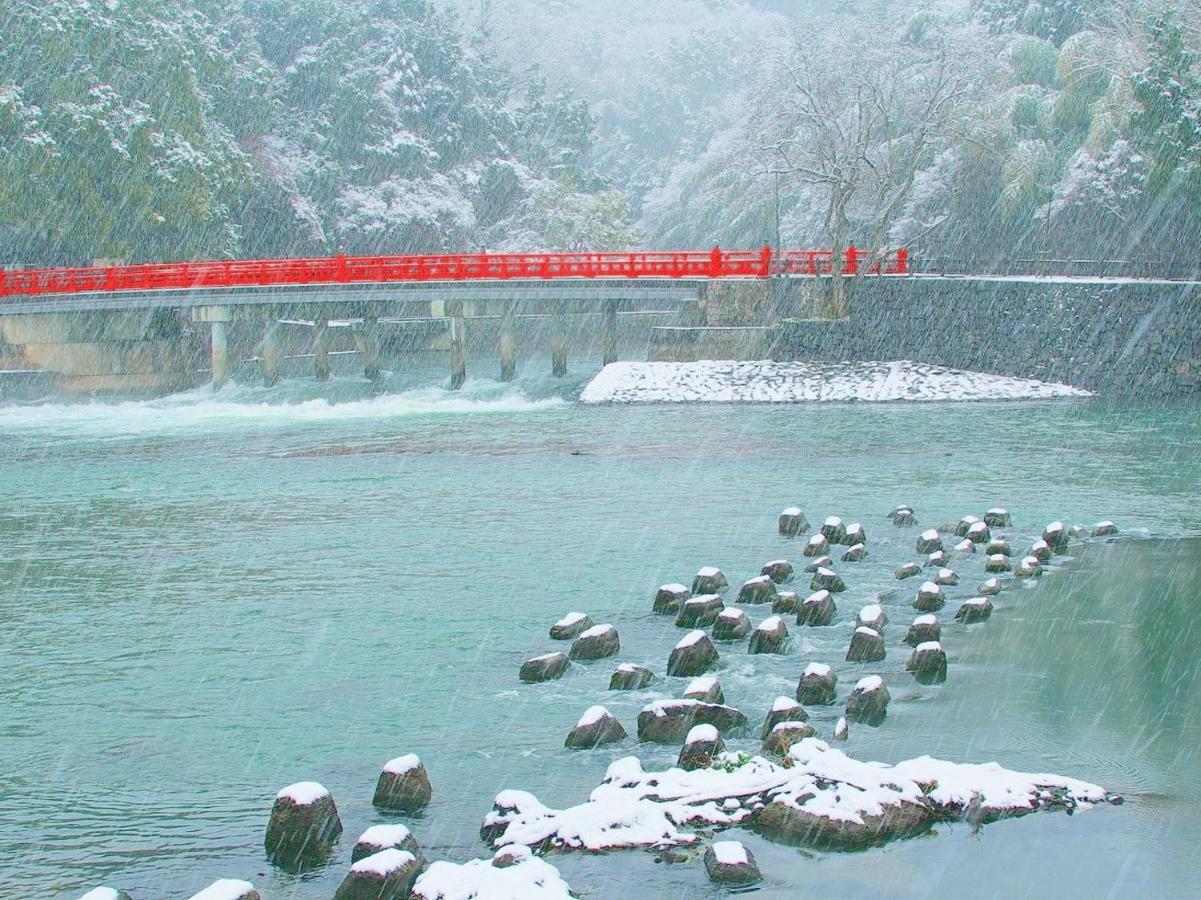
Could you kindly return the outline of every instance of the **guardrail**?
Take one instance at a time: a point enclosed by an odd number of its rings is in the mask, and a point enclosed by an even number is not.
[[[829,276],[838,268],[842,274],[907,275],[909,259],[906,250],[876,254],[848,246],[838,267],[832,250],[724,250],[718,247],[707,251],[494,254],[490,253],[361,257],[338,256],[318,258],[212,261],[34,269],[0,269],[0,297],[213,288],[390,283],[400,282],[622,278],[714,279],[727,278],[766,278],[774,276]]]

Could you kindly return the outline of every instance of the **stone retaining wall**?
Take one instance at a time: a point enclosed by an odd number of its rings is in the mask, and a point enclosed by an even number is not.
[[[774,359],[835,361],[903,359],[1007,375],[1063,382],[1104,394],[1157,398],[1201,395],[1201,283],[1127,282],[1102,283],[944,278],[914,278],[865,281],[853,296],[851,317],[838,321],[806,319],[784,320],[774,351]]]

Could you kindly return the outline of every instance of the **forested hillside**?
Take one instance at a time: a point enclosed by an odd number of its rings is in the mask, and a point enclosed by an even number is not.
[[[977,267],[1025,257],[1121,258],[1187,267],[1201,226],[1201,17],[1197,4],[1162,0],[980,0],[934,3],[905,0],[686,0],[587,2],[580,0],[47,0],[8,0],[0,17],[0,262],[76,262],[98,257],[135,259],[489,249],[790,244],[910,245],[916,253]]]

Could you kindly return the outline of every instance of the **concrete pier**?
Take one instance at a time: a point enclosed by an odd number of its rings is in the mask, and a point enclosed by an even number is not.
[[[278,382],[282,352],[279,324],[277,320],[273,319],[267,323],[259,348],[259,359],[260,369],[265,386],[273,386]]]
[[[618,305],[616,301],[607,301],[604,306],[603,315],[603,332],[602,336],[603,356],[603,364],[607,365],[617,361],[617,319]]]
[[[506,303],[503,310],[500,328],[499,344],[500,354],[500,381],[509,382],[514,380],[516,376],[516,363],[515,358],[516,346],[514,332],[515,308],[514,303]]]
[[[372,314],[364,317],[356,333],[356,344],[362,357],[364,377],[371,381],[378,381],[382,378],[379,364],[379,354],[380,348],[378,318]]]
[[[556,310],[551,317],[552,376],[557,377],[564,377],[567,373],[567,352],[566,319],[562,312]]]
[[[330,377],[330,370],[329,355],[331,335],[327,319],[321,318],[314,321],[314,340],[313,344],[314,356],[314,378],[319,381],[327,381]]]
[[[466,328],[462,301],[455,301],[446,304],[446,311],[449,319],[450,363],[451,370],[450,381],[450,388],[455,391],[462,387],[466,379],[466,353],[465,344]]]
[[[209,323],[211,327],[210,360],[211,382],[214,388],[219,388],[227,382],[229,375],[228,324],[233,319],[233,309],[225,306],[206,306],[193,309],[192,318],[195,323]]]

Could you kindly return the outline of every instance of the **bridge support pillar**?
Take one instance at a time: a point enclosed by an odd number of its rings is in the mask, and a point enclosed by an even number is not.
[[[446,303],[446,311],[449,318],[450,369],[450,390],[457,390],[463,387],[466,380],[466,374],[465,321],[463,304],[460,300]]]
[[[379,363],[379,331],[378,320],[375,315],[365,316],[356,334],[356,343],[362,357],[364,377],[371,381],[378,381],[382,378]]]
[[[210,323],[211,329],[210,354],[211,382],[214,388],[221,388],[228,381],[229,371],[228,342],[227,325],[232,319],[232,308],[223,306],[206,306],[193,309],[192,320],[197,323]]]
[[[314,378],[319,381],[327,381],[330,377],[329,351],[331,340],[331,334],[328,325],[328,319],[320,318],[314,322]]]
[[[564,377],[567,373],[567,354],[566,321],[562,312],[556,311],[552,313],[551,322],[552,333],[551,340],[552,364],[552,376],[557,377]]]
[[[278,381],[282,350],[279,334],[279,322],[273,319],[266,326],[259,350],[259,362],[263,381],[266,386],[274,386]]]
[[[514,322],[515,318],[515,306],[511,302],[505,304],[502,314],[499,343],[500,355],[500,381],[505,382],[514,381],[516,375]]]
[[[603,364],[607,365],[617,361],[617,301],[607,301],[604,307],[603,314]]]

